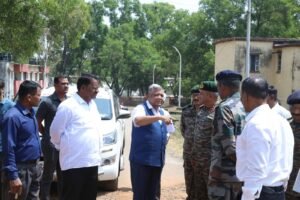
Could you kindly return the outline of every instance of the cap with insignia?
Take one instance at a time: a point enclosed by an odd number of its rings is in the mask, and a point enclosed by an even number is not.
[[[196,86],[192,87],[191,92],[191,94],[196,93],[200,93],[199,88],[200,90],[200,86],[198,85],[194,85]]]
[[[294,92],[288,96],[287,100],[287,104],[291,105],[296,104],[300,104],[300,90],[298,90]]]
[[[242,79],[242,75],[239,73],[235,71],[231,70],[223,70],[216,74],[216,79],[217,81],[226,80],[237,80],[241,81]]]
[[[203,90],[211,92],[218,92],[216,83],[213,81],[203,81],[200,85],[200,89]]]

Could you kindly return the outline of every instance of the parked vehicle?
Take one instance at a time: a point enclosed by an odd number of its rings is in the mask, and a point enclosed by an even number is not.
[[[109,191],[113,191],[118,189],[118,179],[120,171],[124,169],[124,158],[125,136],[125,124],[123,119],[130,118],[130,112],[121,108],[120,106],[118,97],[109,89],[100,88],[95,100],[102,119],[101,124],[103,127],[103,136],[102,159],[102,164],[98,171],[98,177],[101,187]]]

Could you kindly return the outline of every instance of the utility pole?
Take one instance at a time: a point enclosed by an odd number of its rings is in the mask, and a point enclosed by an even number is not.
[[[247,13],[247,33],[246,50],[246,77],[249,77],[250,75],[250,54],[251,46],[250,48],[251,34],[251,0],[247,0],[248,4]]]
[[[155,73],[156,63],[153,67],[153,82],[152,82],[154,85],[155,81]]]
[[[178,100],[178,107],[181,108],[181,75],[182,63],[182,59],[180,51],[174,46],[172,47],[176,50],[179,55],[180,60],[179,67],[179,85]]]

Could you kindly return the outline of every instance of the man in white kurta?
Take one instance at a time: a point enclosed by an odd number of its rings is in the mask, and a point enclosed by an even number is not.
[[[62,199],[69,200],[79,200],[83,199],[88,200],[95,200],[97,195],[98,167],[101,163],[100,150],[102,142],[101,129],[101,118],[96,105],[93,99],[97,96],[99,84],[96,78],[91,75],[89,76],[86,75],[79,78],[77,84],[78,91],[75,95],[61,103],[58,108],[57,112],[51,125],[50,130],[51,141],[59,151],[60,164],[62,172],[63,187],[62,190]]]

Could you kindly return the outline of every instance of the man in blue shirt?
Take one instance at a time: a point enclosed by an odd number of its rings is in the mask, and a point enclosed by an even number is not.
[[[6,98],[4,98],[5,94],[4,96],[5,86],[5,82],[2,80],[0,80],[0,125],[1,125],[4,114],[12,107],[14,106],[14,103],[10,100]],[[2,152],[2,141],[0,136],[0,165],[2,169],[2,161],[3,157]],[[2,183],[1,181],[0,194],[0,200],[2,200]],[[0,180],[2,180],[1,175],[3,173],[0,173]],[[1,136],[2,135],[1,133],[1,129],[0,132]]]
[[[41,86],[35,82],[26,80],[20,86],[18,93],[18,101],[15,106],[10,109],[4,116],[2,123],[2,135],[4,163],[3,167],[5,174],[5,186],[9,188],[5,189],[6,200],[12,195],[16,199],[39,199],[39,193],[40,181],[42,173],[41,166],[37,164],[41,154],[41,149],[40,145],[38,127],[33,107],[38,105],[40,101],[41,90]]]

